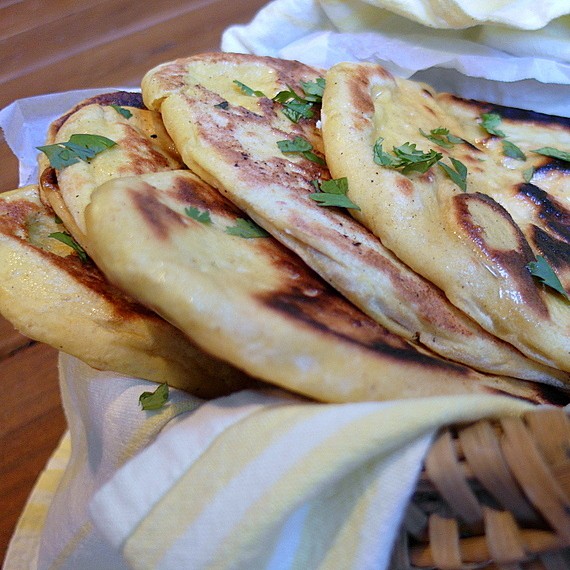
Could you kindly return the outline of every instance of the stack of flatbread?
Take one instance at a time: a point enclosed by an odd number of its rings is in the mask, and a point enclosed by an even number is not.
[[[535,402],[567,403],[570,384],[569,154],[570,121],[436,94],[429,86],[395,78],[378,65],[340,64],[325,72],[290,60],[214,52],[166,63],[145,74],[141,94],[117,92],[85,101],[52,124],[40,156],[41,176],[38,184],[0,196],[0,311],[24,333],[74,355],[93,366],[166,383],[208,397],[267,382],[326,403],[486,392],[504,393]]]

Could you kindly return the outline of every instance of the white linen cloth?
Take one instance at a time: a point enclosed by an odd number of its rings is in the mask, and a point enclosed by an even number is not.
[[[331,569],[380,570],[387,568],[396,534],[433,435],[440,426],[482,418],[519,414],[531,406],[508,397],[490,396],[439,397],[416,400],[335,405],[308,403],[279,390],[247,391],[206,402],[174,389],[166,406],[156,411],[143,411],[137,402],[140,394],[157,386],[149,382],[94,370],[71,356],[60,356],[60,381],[62,398],[69,425],[68,463],[41,528],[41,541],[36,559],[28,515],[26,543],[14,541],[4,570],[49,569],[74,570],[173,569]]]
[[[437,90],[450,91],[460,96],[562,116],[569,116],[570,64],[570,3],[566,1],[544,2],[537,11],[535,2],[490,0],[481,2],[454,0],[429,1],[425,0],[274,0],[261,9],[249,24],[230,26],[222,37],[222,50],[295,59],[324,69],[341,61],[372,61],[382,65],[397,75],[429,83]],[[478,17],[471,16],[461,23],[471,27],[457,29],[443,19],[432,20],[430,16],[437,5],[445,15],[447,6],[473,11]],[[523,29],[535,26],[540,29]]]

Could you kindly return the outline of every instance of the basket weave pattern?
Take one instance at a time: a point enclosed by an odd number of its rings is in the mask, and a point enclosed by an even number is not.
[[[570,419],[562,409],[544,407],[531,411],[522,418],[508,418],[495,422],[483,421],[442,431],[434,442],[425,461],[423,472],[409,507],[400,538],[393,555],[392,570],[419,568],[434,568],[445,570],[492,568],[508,570],[570,570]]]

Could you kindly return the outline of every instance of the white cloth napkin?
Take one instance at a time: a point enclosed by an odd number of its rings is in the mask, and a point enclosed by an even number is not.
[[[167,405],[157,411],[143,411],[137,402],[140,394],[156,387],[149,382],[96,371],[71,356],[60,356],[61,391],[72,443],[69,463],[51,505],[41,537],[37,569],[77,570],[214,568],[219,569],[387,569],[393,542],[434,432],[442,425],[481,418],[518,414],[530,406],[506,397],[488,396],[444,397],[405,401],[329,405],[308,403],[278,390],[240,392],[208,403],[173,389]]]
[[[529,1],[475,2],[452,0],[446,2],[359,0],[274,0],[261,9],[249,24],[230,26],[222,37],[222,50],[296,59],[314,66],[326,68],[341,61],[371,61],[379,63],[397,75],[429,83],[437,90],[449,91],[461,96],[563,116],[570,116],[570,16],[570,3],[560,1],[543,3],[539,11]],[[442,20],[436,30],[429,16],[437,6],[453,5],[478,11],[478,15],[467,29],[457,30]],[[520,29],[532,13],[537,30]]]

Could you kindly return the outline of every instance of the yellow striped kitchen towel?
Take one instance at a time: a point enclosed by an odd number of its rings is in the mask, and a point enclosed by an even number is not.
[[[299,402],[277,392],[268,393],[247,391],[209,403],[165,428],[156,440],[123,467],[95,495],[89,507],[95,526],[134,569],[350,569],[387,569],[392,546],[433,434],[441,425],[491,416],[519,413],[528,406],[506,397],[443,397],[409,401],[331,405]]]
[[[442,425],[521,413],[530,405],[502,396],[438,397],[404,401],[333,404],[311,403],[276,389],[240,392],[208,403],[173,389],[164,408],[144,412],[137,401],[141,393],[156,386],[146,381],[96,371],[70,356],[60,356],[61,391],[70,431],[64,447],[67,466],[48,508],[47,501],[33,527],[43,524],[39,547],[29,542],[29,556],[19,547],[19,555],[6,570],[248,569],[386,569],[401,521],[434,434]],[[35,537],[22,535],[23,526],[13,544]],[[29,506],[38,501],[35,493]]]

